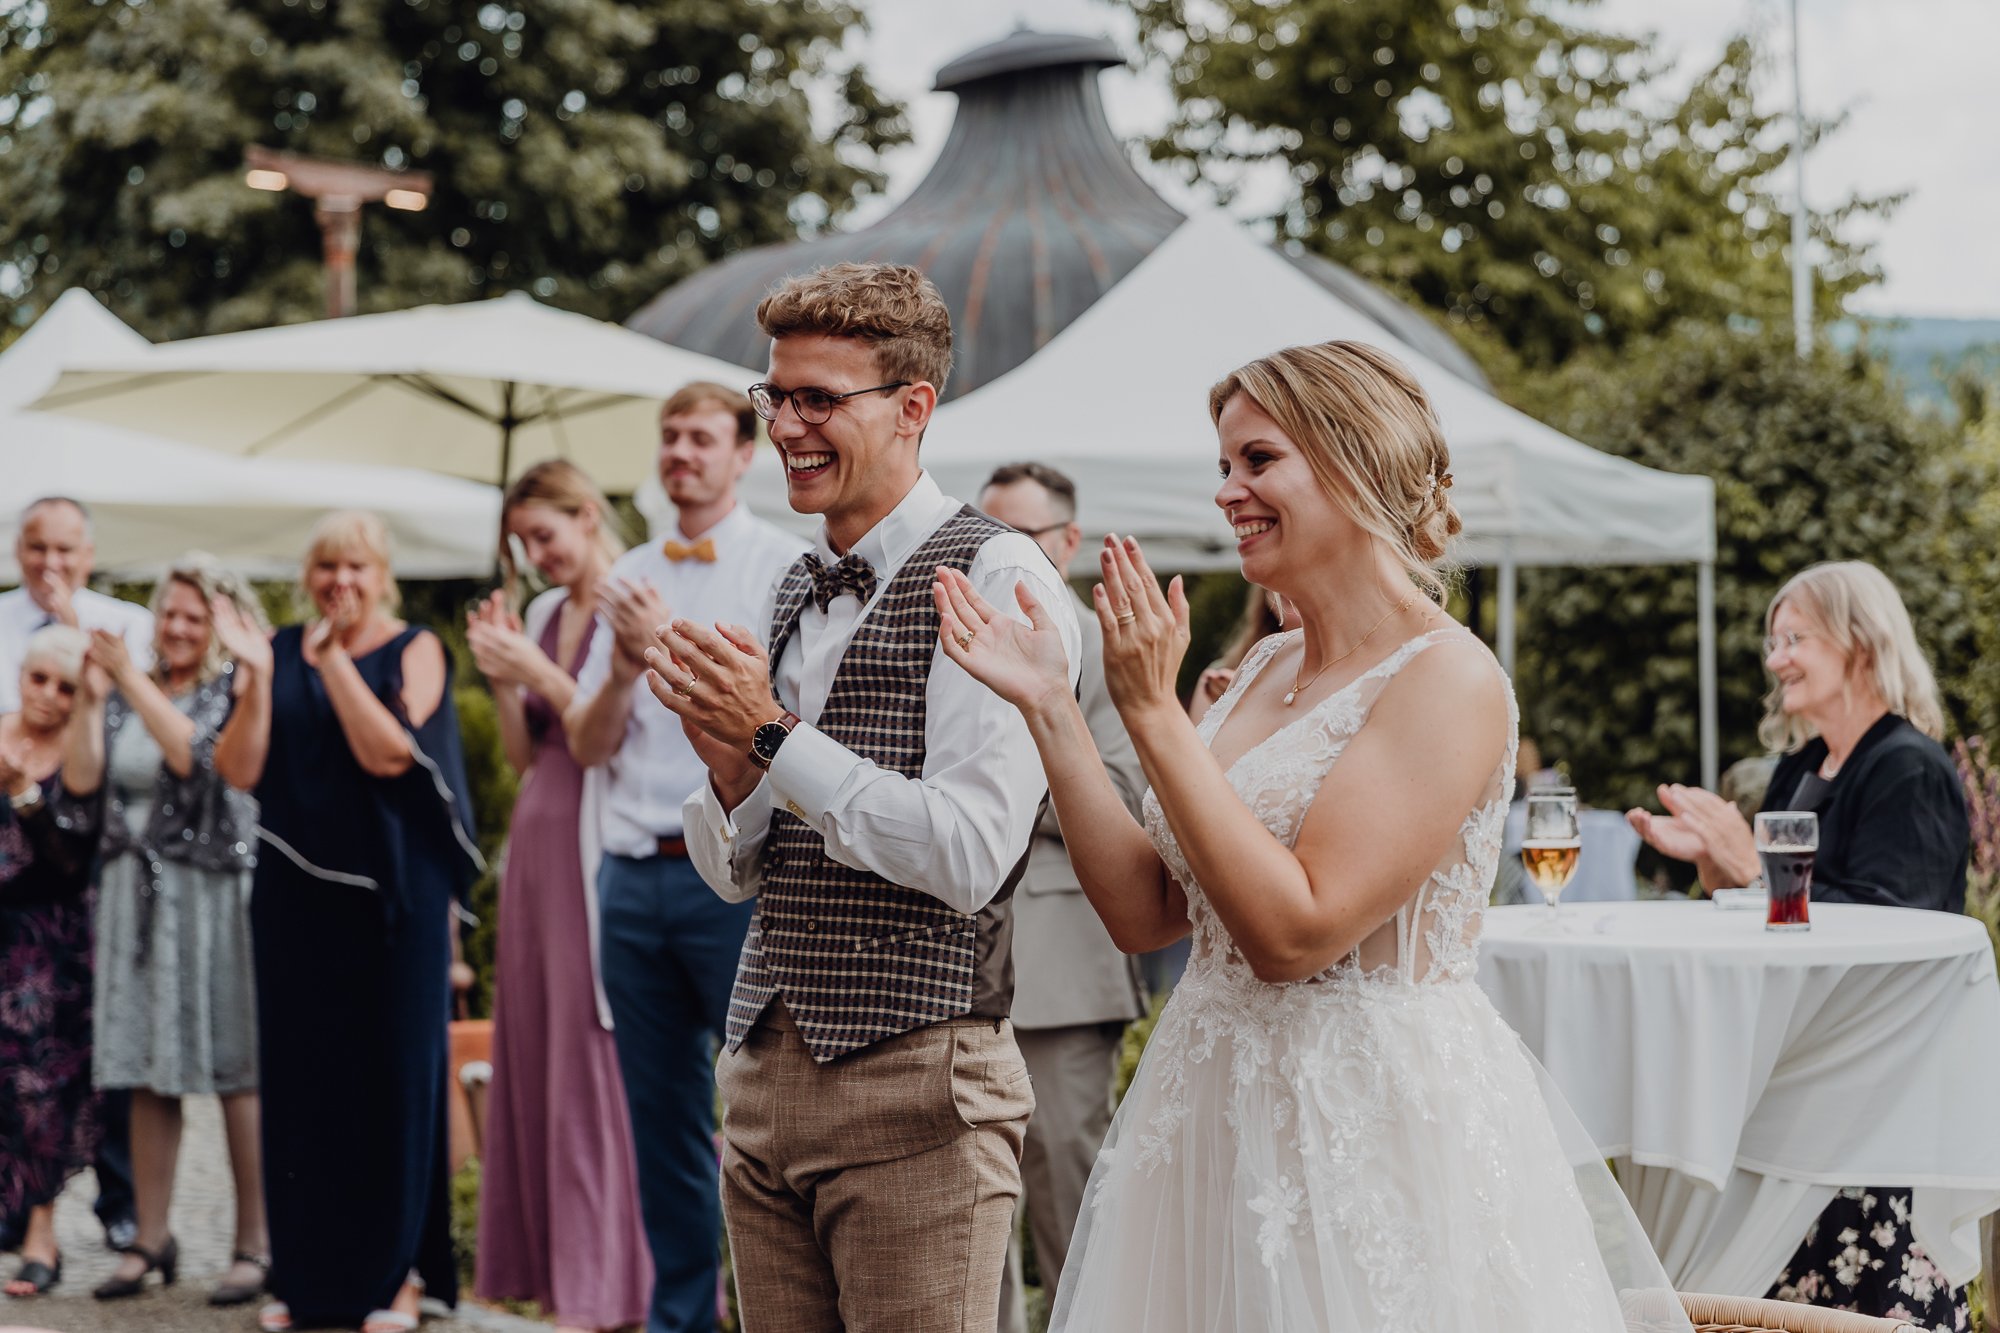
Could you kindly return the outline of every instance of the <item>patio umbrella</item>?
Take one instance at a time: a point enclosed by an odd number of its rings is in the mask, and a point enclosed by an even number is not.
[[[214,450],[261,458],[299,458],[392,464],[502,485],[542,458],[567,457],[612,491],[631,491],[652,468],[659,402],[690,380],[711,380],[741,389],[756,376],[746,369],[512,293],[501,298],[212,336],[159,345],[142,356],[73,363],[34,408],[165,435]]]
[[[70,290],[0,357],[0,584],[17,580],[12,543],[20,509],[36,498],[58,494],[81,501],[93,512],[98,572],[115,577],[150,580],[167,561],[196,546],[251,577],[284,578],[297,572],[308,530],[318,516],[336,508],[369,508],[382,515],[390,530],[400,576],[422,578],[485,576],[493,567],[500,495],[493,487],[402,468],[233,458],[127,430],[17,408],[46,389],[67,362],[145,357],[151,345],[81,290]]]

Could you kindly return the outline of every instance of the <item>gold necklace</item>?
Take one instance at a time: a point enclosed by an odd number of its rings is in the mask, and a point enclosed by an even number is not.
[[[1295,674],[1295,683],[1292,689],[1283,696],[1282,703],[1286,706],[1290,706],[1302,690],[1311,685],[1330,668],[1357,653],[1388,620],[1408,608],[1417,595],[1413,592],[1388,612],[1350,649],[1326,662],[1308,679],[1301,680]]]

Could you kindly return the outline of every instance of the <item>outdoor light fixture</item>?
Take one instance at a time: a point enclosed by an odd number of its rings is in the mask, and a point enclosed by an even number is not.
[[[341,317],[353,312],[356,301],[355,255],[358,249],[362,205],[377,201],[404,212],[425,210],[432,190],[432,176],[427,172],[394,171],[369,165],[295,155],[253,145],[245,149],[245,183],[252,188],[271,191],[290,191],[314,200],[316,219],[322,232],[326,271],[327,317]]]

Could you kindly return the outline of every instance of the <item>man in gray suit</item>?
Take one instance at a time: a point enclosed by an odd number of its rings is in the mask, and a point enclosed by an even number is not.
[[[1071,867],[1054,812],[1048,809],[1037,829],[1025,874],[1014,897],[1014,1024],[1037,1102],[1028,1125],[1022,1163],[1023,1199],[1045,1292],[1054,1294],[1091,1169],[1109,1124],[1116,1057],[1125,1026],[1145,1011],[1136,960],[1119,952],[1088,902]],[[989,478],[976,503],[981,510],[1034,538],[1065,578],[1082,542],[1072,481],[1043,464],[1021,463],[1000,468]],[[1103,682],[1101,633],[1095,612],[1079,599],[1078,622],[1082,629],[1080,700],[1091,733],[1116,789],[1136,815],[1145,786],[1138,759]],[[1001,1295],[1000,1333],[1021,1333],[1025,1328],[1018,1239],[1011,1249]]]

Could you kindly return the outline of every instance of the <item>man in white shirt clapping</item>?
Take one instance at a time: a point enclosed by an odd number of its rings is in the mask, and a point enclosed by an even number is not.
[[[679,516],[674,535],[627,551],[605,579],[598,626],[564,719],[574,759],[603,773],[589,779],[599,815],[593,832],[602,840],[598,879],[600,967],[632,1123],[642,1215],[656,1272],[649,1331],[707,1330],[713,1326],[720,1237],[714,1148],[713,1064],[750,908],[717,900],[688,860],[682,836],[682,805],[707,776],[679,721],[646,698],[636,707],[633,696],[654,631],[672,615],[736,621],[754,618],[774,582],[804,547],[803,541],[751,515],[737,500],[737,485],[754,456],[757,422],[748,398],[719,384],[695,383],[678,391],[662,408],[658,475]]]
[[[65,497],[44,497],[31,502],[20,514],[15,545],[22,586],[0,595],[0,714],[18,710],[18,677],[27,638],[45,625],[60,623],[90,631],[100,629],[120,634],[136,662],[151,663],[154,620],[146,608],[92,591],[87,585],[93,571],[95,552],[90,516],[82,503]]]
[[[718,1081],[726,1103],[723,1192],[744,1327],[802,1333],[867,1328],[964,1333],[993,1329],[1032,1092],[1012,1031],[1011,902],[1047,785],[1024,720],[940,653],[935,571],[957,569],[995,606],[1016,607],[1015,586],[1027,584],[1057,624],[1074,671],[1080,648],[1075,614],[1053,566],[1031,539],[943,494],[917,455],[951,362],[950,315],[933,284],[911,267],[843,264],[790,280],[759,305],[759,323],[772,340],[769,381],[750,390],[785,463],[792,508],[823,516],[815,547],[792,566],[751,628],[677,616],[649,659],[652,693],[692,725],[710,776],[685,807],[690,855],[720,898],[757,907],[738,972]]]

